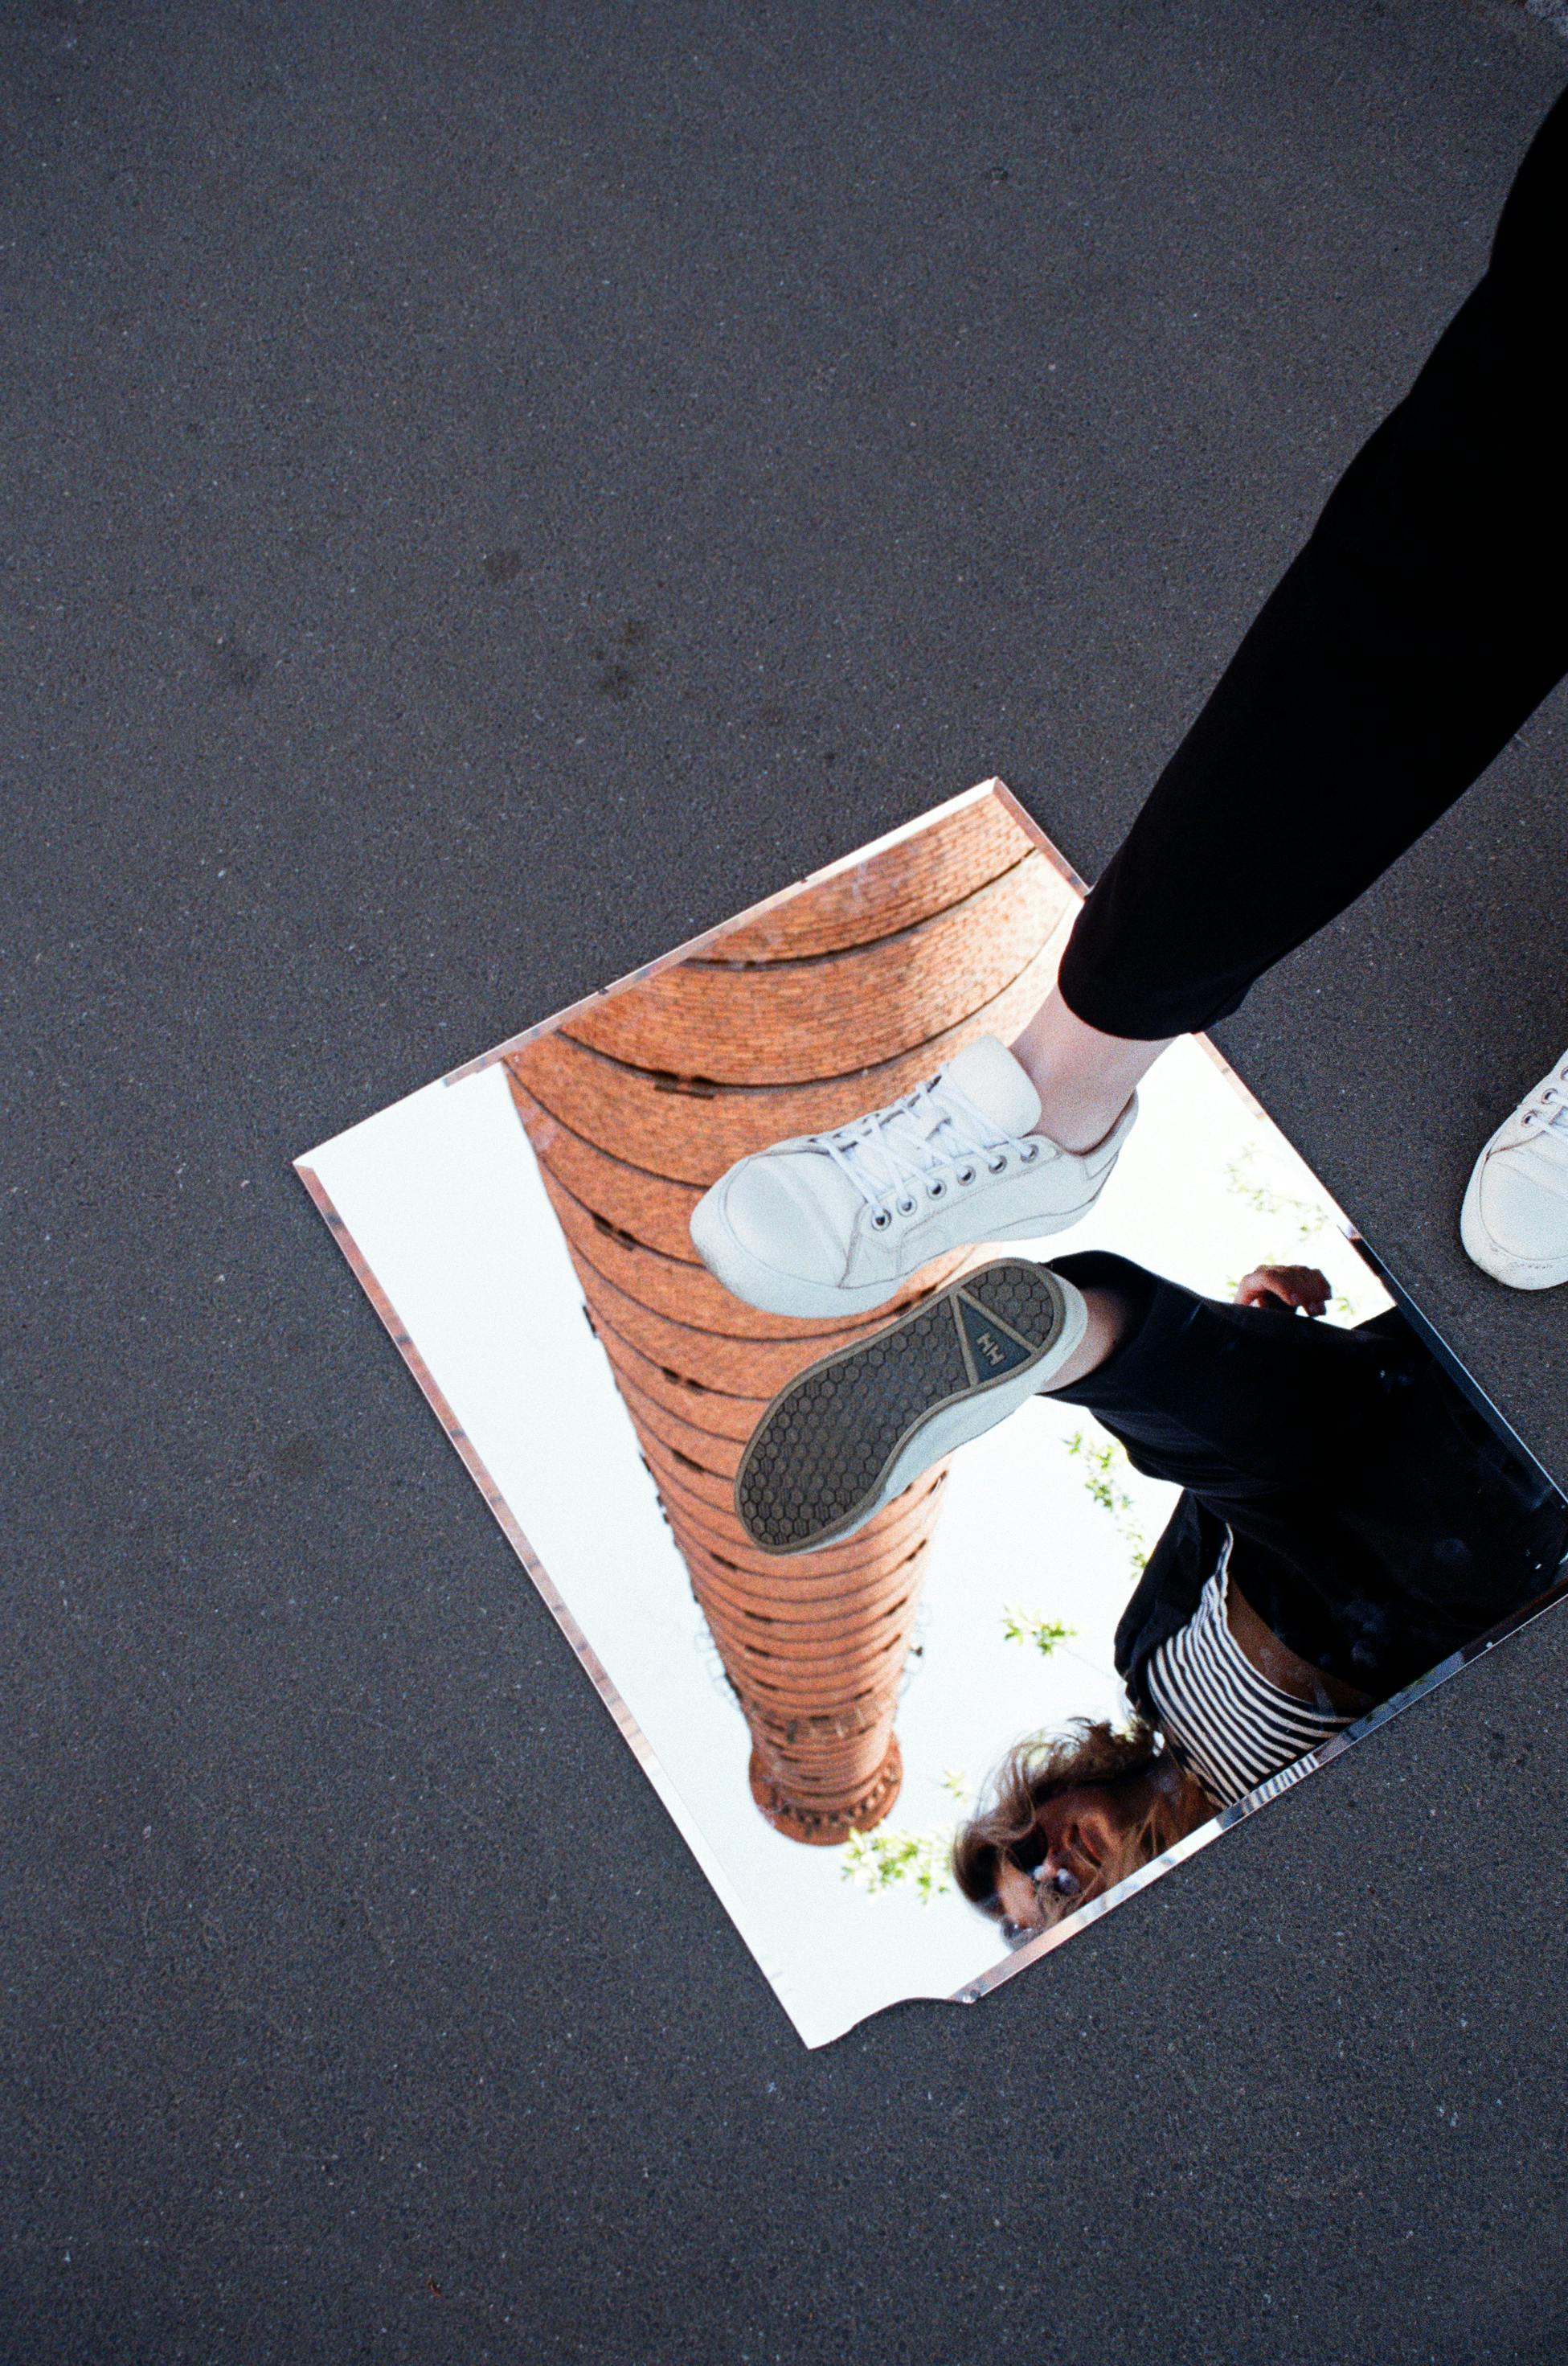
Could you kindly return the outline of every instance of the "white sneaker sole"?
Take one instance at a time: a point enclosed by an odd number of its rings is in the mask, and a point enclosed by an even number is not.
[[[752,1542],[778,1555],[813,1551],[851,1536],[936,1462],[1004,1419],[1064,1366],[1084,1336],[1088,1313],[1081,1292],[1047,1267],[1014,1258],[991,1263],[949,1284],[871,1338],[818,1359],[777,1395],[757,1425],[740,1464],[734,1491],[737,1517]]]
[[[898,1295],[920,1267],[860,1284],[819,1283],[771,1268],[742,1245],[729,1225],[722,1205],[727,1176],[709,1189],[689,1219],[689,1234],[705,1266],[730,1292],[760,1311],[803,1320],[843,1318],[874,1311]],[[924,1264],[966,1246],[1044,1239],[1072,1226],[1096,1204],[1104,1179],[1086,1200],[1069,1210],[1025,1219],[969,1238],[959,1236],[931,1251]]]

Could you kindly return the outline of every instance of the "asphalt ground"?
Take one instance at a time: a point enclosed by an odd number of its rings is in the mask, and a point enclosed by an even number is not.
[[[420,1402],[288,1167],[292,1155],[540,1015],[993,772],[1092,877],[1332,481],[1475,276],[1510,170],[1568,69],[1562,44],[1504,0],[1054,0],[335,6],[39,3],[3,15],[6,1031],[8,1390],[2,2355],[30,2366],[584,2360],[593,2366],[963,2366],[1001,2354],[1086,2366],[1557,2360],[1564,2347],[1564,1617],[1544,1622],[980,2010],[907,2006],[806,2055]],[[1560,696],[1396,873],[1259,988],[1223,1044],[1540,1455],[1568,1475],[1563,1301],[1504,1293],[1463,1262],[1454,1213],[1476,1145],[1563,1043]],[[1561,467],[1562,428],[1547,405],[1518,427]]]

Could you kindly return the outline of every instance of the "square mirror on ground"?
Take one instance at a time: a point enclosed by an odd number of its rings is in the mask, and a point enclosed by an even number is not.
[[[1543,1602],[1568,1543],[1562,1500],[1392,1297],[1335,1205],[1235,1076],[1203,1042],[1182,1041],[1154,1067],[1104,1189],[1071,1227],[1031,1235],[1008,1200],[1008,1238],[954,1242],[901,1278],[881,1238],[1041,1156],[1000,1057],[1049,989],[1082,889],[1002,785],[990,782],[342,1132],[297,1162],[302,1177],[506,1533],[804,2040],[815,2045],[901,1998],[977,1999],[1339,1751]],[[882,1279],[810,1314],[774,1312],[715,1277],[692,1241],[693,1211],[734,1164],[792,1137]],[[733,1234],[760,1252],[755,1190]]]

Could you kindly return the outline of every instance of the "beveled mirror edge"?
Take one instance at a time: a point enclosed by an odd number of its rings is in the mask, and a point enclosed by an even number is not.
[[[658,1757],[461,1425],[421,1355],[310,1162],[310,1152],[292,1163],[359,1283],[500,1527],[793,2025],[808,2046],[835,2040],[813,2040],[794,2018],[784,1984],[747,1935],[725,1869],[660,1763]],[[1457,1651],[1347,1728],[1186,1835],[1104,1895],[1002,1958],[949,1996],[913,1995],[902,2000],[975,2004],[1321,1769],[1553,1607],[1568,1589],[1567,1580]],[[801,878],[431,1081],[444,1087],[463,1082],[594,1007],[694,955],[739,925],[746,924],[985,797],[994,797],[1078,897],[1088,893],[1086,884],[1000,777],[991,776]],[[1556,1483],[1320,1182],[1316,1187],[1367,1264],[1438,1358],[1501,1438]],[[1208,1036],[1194,1039],[1247,1107],[1277,1132],[1274,1120]]]
[[[579,1622],[558,1589],[454,1410],[394,1304],[307,1155],[293,1162],[297,1172],[353,1275],[507,1540],[615,1722],[618,1729],[787,2013],[790,2008],[773,1970],[746,1936],[738,1900],[721,1861],[689,1811]]]
[[[988,796],[995,796],[1080,895],[1085,892],[1082,883],[1026,815],[999,777],[988,778],[758,901],[511,1036],[433,1081],[449,1087],[491,1065],[585,1012],[698,954],[734,929],[753,923],[795,897],[826,883]]]
[[[1521,1610],[1449,1656],[1419,1678],[1189,1833],[1108,1892],[1016,1950],[946,2000],[961,2004],[974,2004],[1228,1831],[1324,1768],[1487,1653],[1507,1641],[1558,1606],[1568,1587],[1567,1579]]]

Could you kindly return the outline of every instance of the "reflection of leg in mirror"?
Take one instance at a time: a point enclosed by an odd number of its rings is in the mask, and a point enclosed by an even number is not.
[[[1234,1307],[1202,1299],[1116,1256],[1094,1252],[1060,1261],[1081,1290],[1115,1294],[1126,1311],[1114,1351],[1060,1390],[1121,1440],[1135,1466],[1184,1490],[1116,1631],[1115,1659],[1135,1712],[1127,1732],[1095,1725],[1018,1746],[993,1779],[990,1799],[958,1836],[953,1862],[960,1888],[1017,1936],[1049,1927],[1441,1660],[1553,1586],[1568,1544],[1568,1514],[1556,1490],[1506,1449],[1393,1313],[1348,1332],[1293,1314],[1321,1312],[1328,1285],[1310,1268],[1266,1268],[1246,1277]]]
[[[1319,1322],[1328,1284],[1308,1268],[1267,1268],[1247,1276],[1232,1306],[1204,1298],[1109,1252],[1082,1252],[1042,1267],[1016,1258],[979,1268],[852,1349],[822,1359],[782,1391],[759,1424],[736,1477],[736,1505],[749,1534],[768,1551],[788,1554],[848,1532],[940,1459],[1043,1391],[1086,1408],[1121,1442],[1136,1468],[1183,1491],[1116,1630],[1115,1660],[1135,1713],[1128,1732],[1096,1725],[1020,1745],[996,1776],[988,1806],[960,1833],[953,1862],[963,1892],[1018,1932],[1040,1930],[1094,1896],[1553,1584],[1568,1542],[1568,1515],[1557,1491],[1508,1451],[1393,1313],[1348,1331]]]
[[[868,1339],[819,1358],[779,1391],[756,1425],[739,1465],[734,1492],[737,1515],[750,1539],[764,1550],[779,1554],[811,1552],[852,1535],[946,1455],[993,1427],[1063,1371],[1087,1370],[1085,1342],[1092,1330],[1098,1348],[1104,1319],[1075,1287],[1046,1267],[1019,1258],[985,1265],[935,1293]]]

